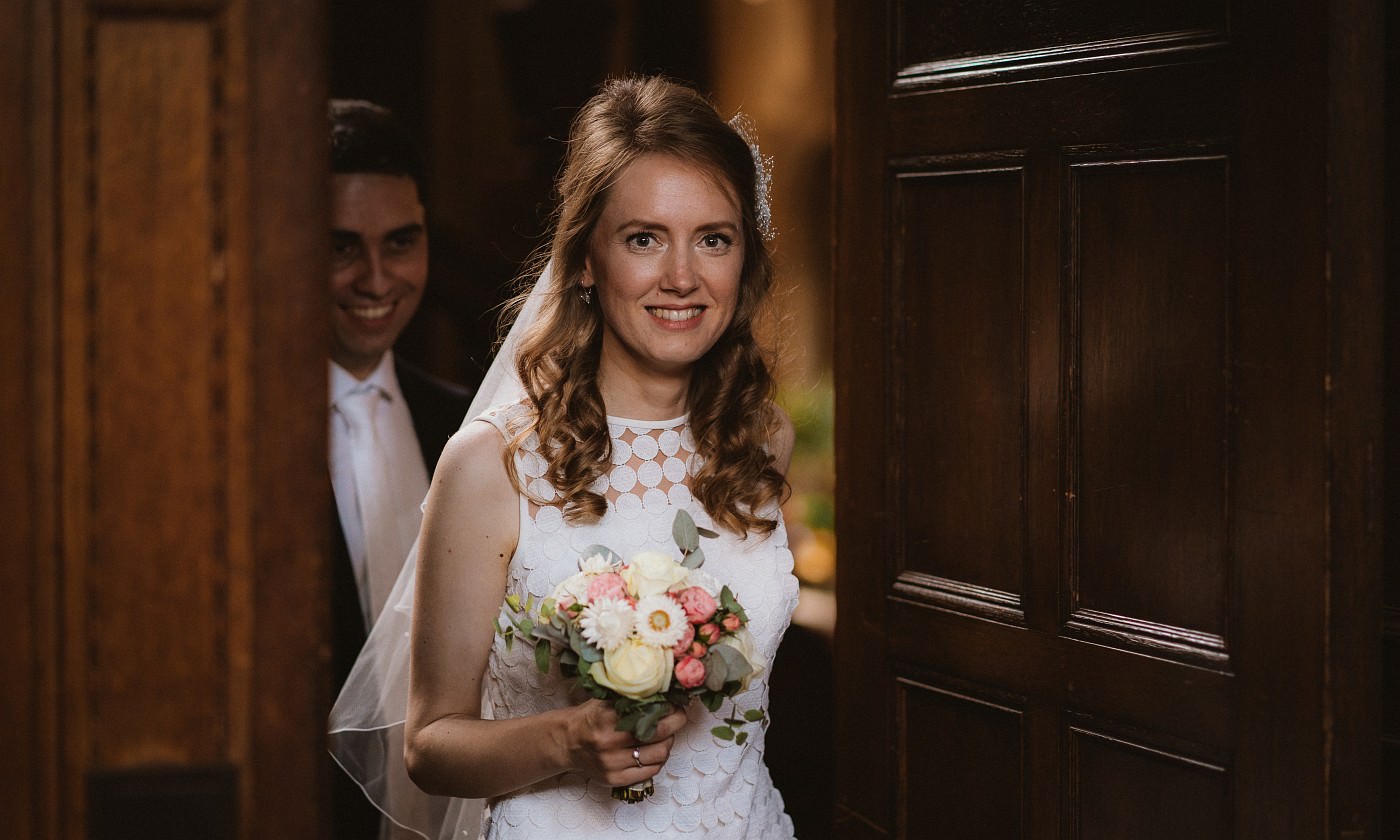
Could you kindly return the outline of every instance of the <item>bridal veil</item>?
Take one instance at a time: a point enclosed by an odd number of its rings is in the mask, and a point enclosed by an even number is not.
[[[420,791],[407,776],[403,754],[409,675],[410,635],[418,550],[415,542],[380,617],[373,628],[333,708],[329,720],[329,748],[337,763],[358,782],[372,801],[398,828],[395,836],[405,836],[404,829],[427,840],[474,840],[478,837],[483,801],[431,796]],[[491,407],[517,401],[524,393],[516,372],[515,357],[520,338],[538,318],[539,311],[550,292],[551,267],[546,264],[488,370],[463,421],[464,426]]]

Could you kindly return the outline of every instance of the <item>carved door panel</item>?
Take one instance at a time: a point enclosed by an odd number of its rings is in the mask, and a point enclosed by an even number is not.
[[[1377,484],[1366,453],[1379,440],[1379,194],[1374,187],[1379,87],[1352,50],[1379,52],[1376,3],[1276,4],[1203,0],[1171,4],[971,2],[893,3],[839,2],[836,269],[839,524],[840,836],[934,838],[1304,838],[1374,830],[1378,607],[1369,591],[1379,568]],[[1341,156],[1363,160],[1361,170],[1337,169]]]

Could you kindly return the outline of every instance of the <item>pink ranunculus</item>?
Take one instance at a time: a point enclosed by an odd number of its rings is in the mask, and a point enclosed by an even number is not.
[[[732,633],[737,631],[742,625],[740,618],[736,615],[731,613],[724,616],[721,623],[725,631]]]
[[[693,657],[702,658],[705,656],[709,649],[707,645],[699,640],[695,640],[690,644],[688,654]]]
[[[606,573],[593,577],[589,582],[587,588],[587,598],[589,603],[596,603],[602,599],[629,600],[626,584],[623,578],[617,573]]]
[[[673,649],[677,658],[685,656],[691,645],[694,640],[695,634],[693,625],[687,623],[684,628],[682,636],[677,642]]]
[[[712,645],[718,641],[721,635],[721,628],[713,622],[709,622],[696,628],[696,638],[707,645]]]
[[[698,624],[708,621],[716,611],[717,605],[713,597],[705,590],[695,585],[682,591],[675,596],[685,612],[688,620],[693,623]]]
[[[687,689],[695,688],[703,683],[706,677],[706,670],[702,661],[695,657],[686,656],[675,665],[675,678],[680,685]]]

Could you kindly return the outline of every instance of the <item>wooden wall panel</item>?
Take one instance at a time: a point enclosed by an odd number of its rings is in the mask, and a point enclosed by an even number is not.
[[[1006,701],[975,697],[967,693],[901,679],[898,693],[900,738],[899,747],[901,788],[899,795],[906,821],[899,836],[965,840],[1022,837],[1028,824],[1024,809],[1027,786],[1022,712]]]
[[[246,537],[252,563],[241,579],[253,606],[242,641],[234,646],[235,665],[248,671],[241,710],[248,732],[246,771],[242,774],[243,814],[242,839],[329,837],[330,763],[327,759],[324,728],[333,698],[329,667],[331,498],[326,469],[326,350],[331,341],[326,288],[328,204],[325,110],[326,0],[255,0],[239,29],[230,28],[230,54],[244,53],[248,73],[230,78],[230,100],[243,103],[242,115],[249,128],[243,155],[230,155],[231,188],[247,193],[248,215],[230,217],[230,234],[247,237],[230,252],[246,259],[248,279],[239,328],[229,333],[245,345],[247,375],[242,382],[247,424],[234,439],[247,441],[244,467],[246,523],[234,532]]]
[[[25,723],[0,735],[0,822],[7,834],[44,840],[114,837],[315,837],[321,834],[329,773],[323,730],[329,704],[325,448],[325,160],[323,7],[313,0],[31,0],[0,21],[4,42],[23,45],[0,61],[0,187],[11,199],[0,213],[21,244],[0,254],[14,285],[0,309],[0,349],[13,359],[0,385],[25,397],[0,409],[0,432],[9,440],[0,498],[19,526],[15,561],[2,564],[0,586],[19,606],[0,615],[0,628],[12,642],[0,656],[0,714]]]
[[[9,246],[0,250],[0,274],[7,278],[4,305],[0,305],[0,353],[8,362],[0,367],[0,432],[8,443],[0,449],[0,509],[4,509],[9,539],[0,554],[0,592],[8,596],[0,615],[0,678],[0,718],[11,723],[0,728],[0,822],[15,837],[50,837],[53,825],[58,766],[53,736],[56,726],[56,640],[50,616],[57,610],[52,569],[27,560],[52,556],[54,534],[52,332],[34,332],[30,324],[52,320],[53,294],[52,212],[51,55],[42,46],[52,41],[50,10],[24,4],[0,17],[0,42],[12,46],[0,53],[0,195],[0,223],[9,234]]]
[[[90,338],[91,379],[85,399],[73,406],[89,412],[90,450],[69,453],[88,463],[93,539],[75,574],[84,580],[82,629],[86,637],[87,709],[93,728],[92,756],[99,764],[121,766],[153,761],[210,761],[224,755],[228,713],[227,605],[227,518],[222,484],[227,473],[227,409],[223,296],[211,271],[223,255],[218,252],[212,177],[212,35],[208,21],[116,20],[99,23],[96,30],[93,181],[94,261],[88,287],[77,291],[87,306],[72,308]]]
[[[892,188],[895,231],[891,324],[896,326],[902,428],[899,435],[905,456],[901,461],[904,570],[930,579],[929,585],[1017,609],[1026,550],[1026,401],[1022,170],[1014,157],[993,161],[927,161],[916,170],[898,172]],[[963,407],[958,413],[945,410],[952,403]]]
[[[1072,618],[1143,635],[1207,656],[1223,656],[1229,537],[1227,500],[1231,433],[1227,165],[1222,157],[1167,158],[1141,162],[1123,159],[1073,163],[1069,172],[1072,286],[1076,294],[1077,344],[1071,382],[1078,422],[1071,432],[1069,475],[1073,500],[1070,610]]]

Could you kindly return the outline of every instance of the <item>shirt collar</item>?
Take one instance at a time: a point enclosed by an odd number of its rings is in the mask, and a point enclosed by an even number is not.
[[[378,365],[365,380],[359,380],[333,360],[329,361],[329,387],[330,405],[334,406],[341,399],[351,393],[365,390],[372,387],[377,387],[385,394],[389,402],[398,401],[402,397],[395,369],[392,350],[383,353]]]

